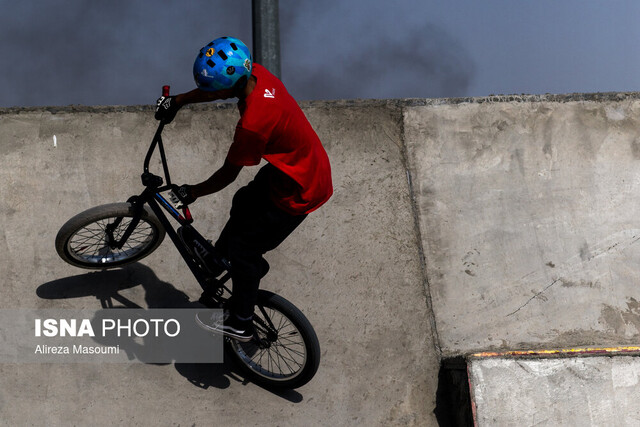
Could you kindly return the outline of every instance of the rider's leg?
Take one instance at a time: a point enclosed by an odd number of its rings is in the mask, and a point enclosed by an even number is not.
[[[272,222],[273,227],[256,231],[255,233],[239,233],[230,238],[228,247],[233,287],[232,309],[240,318],[248,318],[252,316],[257,297],[258,290],[261,278],[266,274],[265,262],[262,257],[264,253],[277,247],[302,221],[304,217],[295,216],[292,220],[276,223]]]
[[[252,182],[238,191],[234,197],[230,217],[215,247],[225,253],[231,264],[231,269],[233,288],[232,304],[231,308],[240,318],[251,318],[255,304],[260,280],[266,273],[268,265],[261,255],[275,248],[287,238],[304,219],[307,215],[292,215],[279,208],[271,201],[268,190],[268,169],[263,168]]]

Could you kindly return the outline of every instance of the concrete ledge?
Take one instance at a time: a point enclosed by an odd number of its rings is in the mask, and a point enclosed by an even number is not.
[[[622,425],[637,425],[640,421],[640,385],[639,380],[640,362],[636,349],[624,356],[626,349],[592,349],[580,354],[592,354],[588,357],[575,355],[572,349],[562,354],[574,354],[570,357],[517,357],[513,354],[491,357],[474,357],[469,362],[469,373],[475,425],[480,426],[507,425]]]
[[[320,106],[330,108],[379,106],[397,107],[450,105],[469,103],[480,104],[491,103],[519,102],[523,103],[544,102],[554,102],[558,103],[588,101],[597,102],[618,101],[640,99],[640,92],[599,92],[597,93],[543,94],[542,95],[528,94],[514,94],[492,95],[481,97],[440,98],[370,99],[316,100],[300,101],[299,103],[303,108]],[[0,107],[0,114],[14,114],[25,112],[47,111],[53,113],[66,113],[89,112],[101,113],[118,112],[148,112],[155,111],[155,104],[146,105],[116,106],[90,106],[80,105],[25,107]],[[230,108],[236,109],[235,102],[226,102],[226,101],[186,106],[184,110],[203,111],[209,111]]]

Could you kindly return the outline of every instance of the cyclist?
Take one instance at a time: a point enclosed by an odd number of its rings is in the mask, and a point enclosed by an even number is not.
[[[251,54],[245,44],[235,38],[222,36],[201,49],[195,60],[193,72],[197,88],[189,92],[158,99],[155,117],[167,123],[171,122],[180,108],[184,105],[221,99],[238,98],[239,119],[232,142],[223,165],[206,180],[195,185],[181,185],[178,196],[185,203],[192,203],[198,198],[221,190],[235,180],[243,167],[258,165],[263,158],[267,162],[258,172],[253,180],[234,195],[229,219],[214,246],[230,261],[233,290],[230,307],[225,307],[223,319],[199,319],[207,328],[244,341],[252,339],[252,318],[260,281],[268,270],[268,264],[263,257],[265,253],[277,247],[308,215],[326,202],[331,196],[333,191],[329,159],[317,135],[293,97],[289,94],[281,81],[260,65],[252,62]]]

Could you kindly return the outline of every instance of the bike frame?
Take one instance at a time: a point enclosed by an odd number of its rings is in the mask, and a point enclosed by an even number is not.
[[[200,301],[207,306],[211,298],[216,305],[224,301],[222,294],[226,291],[230,296],[232,292],[225,284],[231,277],[228,265],[223,259],[217,265],[224,265],[226,269],[221,277],[217,278],[204,272],[191,256],[184,242],[180,238],[165,214],[165,211],[182,226],[186,226],[194,228],[191,224],[193,219],[187,205],[183,207],[181,213],[174,208],[160,193],[169,190],[177,190],[177,186],[171,183],[169,171],[161,135],[165,124],[161,121],[146,155],[141,179],[145,189],[140,195],[131,197],[128,201],[134,209],[134,217],[129,225],[122,238],[117,244],[122,247],[137,225],[142,213],[145,203],[150,206],[203,290]],[[277,329],[261,305],[256,305],[267,322],[255,319],[267,334],[268,340],[273,341],[277,340]],[[163,178],[149,172],[149,163],[157,146],[160,153],[166,185],[163,185]],[[113,228],[117,228],[118,222],[114,222]]]
[[[177,200],[179,188],[172,183],[162,137],[165,122],[160,121],[146,153],[141,180],[144,188],[142,192],[129,198],[127,203],[112,203],[91,208],[73,217],[64,224],[56,237],[56,249],[61,258],[72,265],[84,268],[99,269],[121,266],[145,257],[156,249],[167,234],[203,290],[199,302],[208,308],[233,310],[232,291],[225,284],[229,281],[234,260],[229,260],[192,226],[193,219],[187,205]],[[225,345],[249,377],[262,385],[294,388],[307,383],[316,373],[320,358],[319,342],[312,326],[301,312],[293,304],[277,294],[259,289],[250,327],[251,338],[237,336],[224,332]],[[163,176],[154,175],[148,168],[157,149],[160,154]],[[168,96],[168,86],[164,86],[163,96]],[[196,317],[200,325],[206,327],[206,322]],[[242,297],[238,291],[234,297]],[[167,196],[168,190],[174,193]]]
[[[145,203],[151,208],[202,288],[204,296],[212,297],[218,302],[216,295],[221,295],[220,290],[225,290],[231,294],[231,290],[224,285],[231,276],[228,268],[220,278],[215,278],[203,271],[191,256],[185,244],[179,236],[168,218],[167,214],[182,226],[192,227],[193,219],[187,205],[182,208],[182,214],[160,193],[170,190],[177,191],[177,186],[171,183],[170,175],[161,135],[164,127],[164,122],[161,121],[156,131],[144,161],[144,168],[141,177],[142,183],[145,188],[141,195],[133,196],[128,200],[134,210],[134,217],[122,237],[118,242],[113,241],[109,242],[115,247],[121,248],[137,226],[142,214]],[[157,147],[160,154],[164,176],[164,181],[162,177],[149,172],[149,163]],[[119,225],[119,220],[110,225],[111,230],[107,229],[108,236],[113,239],[112,231]]]

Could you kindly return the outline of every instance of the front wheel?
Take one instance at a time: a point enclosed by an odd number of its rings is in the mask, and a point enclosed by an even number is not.
[[[136,215],[131,203],[115,203],[98,206],[87,210],[73,217],[62,226],[56,237],[55,244],[57,252],[62,259],[72,265],[83,268],[92,269],[101,269],[120,266],[140,260],[155,250],[160,244],[164,238],[165,232],[160,222],[150,209],[145,205],[138,223],[130,236],[120,249],[112,243],[120,240]]]
[[[292,389],[302,386],[311,380],[317,371],[320,360],[320,348],[317,336],[310,323],[299,309],[286,299],[268,291],[260,290],[254,316],[254,325],[256,332],[254,339],[248,342],[241,342],[231,339],[227,340],[229,352],[245,374],[256,383],[269,387]]]

